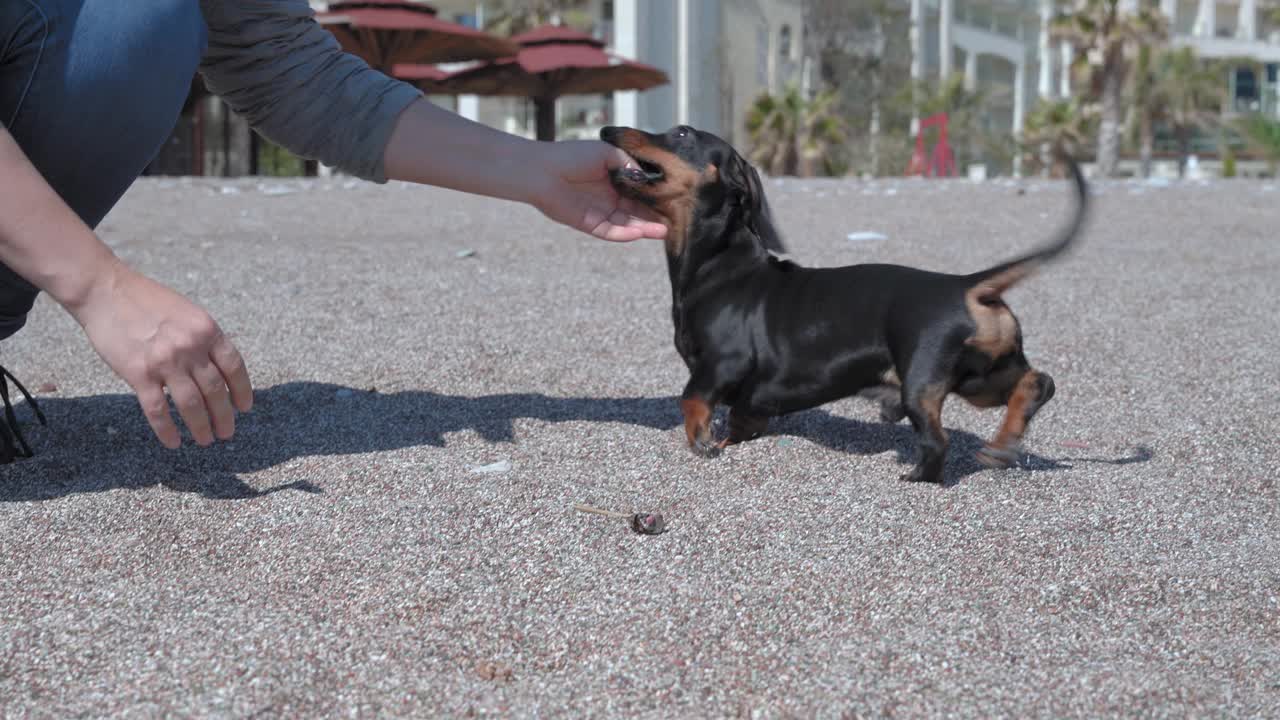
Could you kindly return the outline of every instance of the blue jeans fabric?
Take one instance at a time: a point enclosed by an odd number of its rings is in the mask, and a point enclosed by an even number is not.
[[[96,227],[151,162],[173,131],[206,46],[207,32],[198,0],[0,0],[0,120],[40,173],[88,226]],[[22,329],[39,291],[0,263],[0,340]]]

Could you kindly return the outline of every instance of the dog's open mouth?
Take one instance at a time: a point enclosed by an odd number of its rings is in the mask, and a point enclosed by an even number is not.
[[[634,161],[630,161],[622,168],[615,171],[615,178],[634,185],[647,185],[657,183],[665,177],[665,173],[659,165],[636,157]]]

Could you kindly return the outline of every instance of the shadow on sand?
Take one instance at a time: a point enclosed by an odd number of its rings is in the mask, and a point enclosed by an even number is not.
[[[444,447],[448,433],[472,430],[489,442],[513,442],[515,421],[622,423],[668,432],[682,426],[677,398],[565,398],[536,394],[499,394],[468,398],[415,390],[386,394],[322,383],[297,382],[257,391],[254,411],[238,418],[236,440],[201,449],[188,442],[180,452],[166,451],[153,438],[132,395],[36,399],[51,423],[47,429],[30,422],[28,408],[17,406],[24,430],[37,456],[0,469],[0,502],[52,499],[72,494],[159,485],[218,499],[247,499],[285,490],[320,493],[318,486],[303,480],[263,489],[250,486],[239,477],[306,457],[352,455],[427,445]],[[908,424],[891,425],[841,417],[821,408],[774,420],[765,441],[776,442],[779,437],[800,437],[842,452],[868,456],[893,451],[904,468],[916,458],[916,437]],[[984,440],[966,431],[949,429],[951,443],[946,472],[948,485],[984,469],[973,456]],[[1139,446],[1129,457],[1110,458],[1022,456],[1023,470],[1054,471],[1082,463],[1128,464],[1149,461],[1152,451]],[[687,453],[673,432],[671,453]]]

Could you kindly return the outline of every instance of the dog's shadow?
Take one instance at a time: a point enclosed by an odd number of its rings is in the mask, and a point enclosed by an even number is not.
[[[206,448],[193,447],[188,437],[182,451],[162,449],[143,420],[135,396],[118,394],[71,398],[48,397],[36,399],[50,422],[47,428],[29,422],[29,408],[18,405],[22,426],[38,455],[0,469],[0,502],[50,499],[81,493],[164,485],[173,489],[219,499],[248,499],[286,490],[320,493],[319,487],[305,478],[262,490],[247,484],[241,476],[304,458],[353,455],[427,445],[443,447],[451,433],[473,431],[488,442],[514,442],[516,421],[623,423],[661,431],[673,431],[683,425],[677,397],[569,398],[532,393],[502,394],[468,397],[421,391],[382,393],[322,383],[294,382],[256,391],[254,411],[238,417],[236,439]],[[801,437],[840,451],[866,455],[894,451],[903,464],[916,458],[916,438],[910,426],[858,421],[818,409],[774,420],[767,435],[752,442],[784,442],[788,436]],[[983,441],[964,431],[952,431],[947,474],[950,483],[984,468],[973,457]],[[1055,471],[1077,462],[1125,463],[1147,461],[1152,454],[1140,448],[1133,457],[1112,459],[1026,457],[1024,468]],[[672,432],[671,453],[687,453],[680,433]]]
[[[894,424],[878,421],[866,421],[833,414],[821,408],[777,419],[771,423],[770,434],[801,437],[834,450],[861,455],[875,455],[894,452],[903,474],[907,473],[919,458],[918,438],[910,424],[904,421]],[[984,439],[968,431],[947,427],[948,445],[942,483],[948,487],[958,484],[962,479],[990,468],[977,461],[978,451],[986,444]],[[1147,446],[1135,446],[1126,454],[1118,457],[1074,456],[1051,457],[1026,450],[1020,453],[1017,468],[1023,471],[1040,472],[1066,470],[1078,464],[1124,465],[1147,462],[1155,456]]]

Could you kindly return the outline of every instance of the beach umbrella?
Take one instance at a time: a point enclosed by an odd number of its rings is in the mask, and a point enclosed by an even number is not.
[[[427,4],[402,0],[342,0],[329,3],[326,10],[316,14],[317,21],[335,36],[344,50],[362,58],[372,67],[390,75],[394,66],[400,64],[429,64],[500,58],[518,52],[518,46],[506,39],[439,18],[434,8]]]
[[[449,76],[448,72],[434,65],[422,64],[399,64],[392,67],[392,75],[396,78],[411,83],[427,94],[453,94],[444,84]]]
[[[562,26],[542,26],[511,38],[520,48],[514,56],[485,61],[452,73],[434,83],[436,92],[490,96],[518,96],[531,98],[535,102],[538,140],[555,140],[555,106],[557,98],[567,95],[600,94],[622,90],[644,90],[668,83],[667,75],[658,68],[621,58],[606,51],[604,43],[584,33]]]

